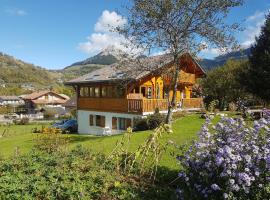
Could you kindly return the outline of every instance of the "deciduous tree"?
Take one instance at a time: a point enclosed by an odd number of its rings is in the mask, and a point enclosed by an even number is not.
[[[127,9],[128,11],[127,22],[126,26],[116,29],[130,41],[129,44],[133,44],[140,49],[146,49],[150,51],[157,50],[168,52],[172,56],[174,66],[173,71],[172,84],[173,94],[171,102],[169,106],[166,121],[170,124],[172,117],[172,111],[175,104],[177,87],[181,66],[179,59],[183,54],[187,52],[195,54],[207,46],[218,48],[226,49],[233,46],[235,42],[232,32],[240,27],[236,24],[228,24],[225,20],[231,8],[241,5],[244,0],[132,0],[130,5]]]

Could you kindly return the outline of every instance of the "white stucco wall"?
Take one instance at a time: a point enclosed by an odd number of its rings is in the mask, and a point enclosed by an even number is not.
[[[112,119],[113,117],[126,118],[130,118],[132,121],[133,124],[133,118],[141,117],[141,115],[128,114],[122,113],[102,112],[92,111],[78,110],[77,114],[78,116],[78,133],[80,134],[84,134],[103,135],[104,133],[104,128],[95,126],[90,126],[89,123],[89,115],[98,115],[105,116],[105,127],[110,129],[112,134],[117,134],[122,132],[124,131],[118,130],[112,130]]]
[[[57,96],[56,96],[53,94],[46,94],[48,95],[44,95],[36,99],[41,100],[45,100],[46,99],[45,96],[49,96],[47,97],[49,101],[51,101],[60,100],[61,98]]]

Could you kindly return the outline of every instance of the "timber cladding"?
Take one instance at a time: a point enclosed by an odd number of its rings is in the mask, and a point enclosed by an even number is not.
[[[118,112],[127,113],[128,111],[128,104],[127,99],[119,98],[85,98],[87,97],[80,98],[79,96],[78,101],[78,109],[85,110],[94,110],[108,112]]]

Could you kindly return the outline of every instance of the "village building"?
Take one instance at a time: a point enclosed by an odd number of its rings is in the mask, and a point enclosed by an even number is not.
[[[23,105],[24,103],[24,101],[18,97],[16,96],[0,96],[0,105],[3,106],[9,105],[10,106],[16,106]]]
[[[68,112],[77,108],[77,97],[75,96],[73,97],[72,97],[67,101],[63,104],[63,107],[65,107],[65,110]]]
[[[23,95],[22,98],[25,102],[25,106],[27,111],[27,113],[35,113],[47,107],[62,107],[62,105],[70,98],[67,96],[62,94],[58,94],[52,91],[48,90],[44,90],[42,91],[38,91],[27,95]]]
[[[78,132],[84,134],[115,134],[125,130],[133,124],[135,118],[142,117],[153,113],[158,109],[160,113],[166,113],[172,94],[170,73],[173,66],[171,57],[167,55],[163,55],[140,59],[143,67],[138,67],[136,63],[131,63],[126,66],[122,67],[116,64],[99,69],[88,74],[68,82],[66,84],[74,87],[77,93],[77,105],[78,127]],[[205,76],[205,72],[198,63],[194,60],[190,54],[185,54],[180,58],[181,68],[177,89],[175,110],[192,109],[200,109],[203,105],[202,97],[195,97],[192,91],[197,79]],[[135,73],[130,73],[131,70]]]

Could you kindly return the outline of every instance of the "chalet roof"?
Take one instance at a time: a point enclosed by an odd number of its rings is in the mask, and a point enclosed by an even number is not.
[[[23,99],[28,100],[33,100],[45,95],[49,93],[52,93],[60,97],[61,98],[67,100],[65,99],[68,99],[63,96],[52,91],[48,90],[45,90],[41,91],[33,92],[33,93],[22,96]]]
[[[123,66],[119,63],[104,67],[85,75],[69,81],[64,84],[68,84],[66,85],[80,84],[92,82],[104,82],[122,80],[126,78],[130,80],[138,80],[152,73],[161,69],[171,63],[173,59],[171,55],[167,54],[163,54],[165,55],[161,55],[143,58],[135,61],[122,64]],[[197,68],[197,70],[202,76],[205,72],[199,64],[194,60],[190,54],[184,55],[189,57]],[[140,66],[144,70],[139,70]]]
[[[41,91],[37,91],[30,94],[25,95],[21,98],[30,100],[32,99],[35,99],[46,94],[50,92],[49,90],[45,90]]]
[[[70,97],[64,94],[57,94],[59,95],[66,99],[70,99]]]
[[[9,101],[13,100],[14,101],[20,101],[20,98],[16,96],[0,96],[0,100]]]

